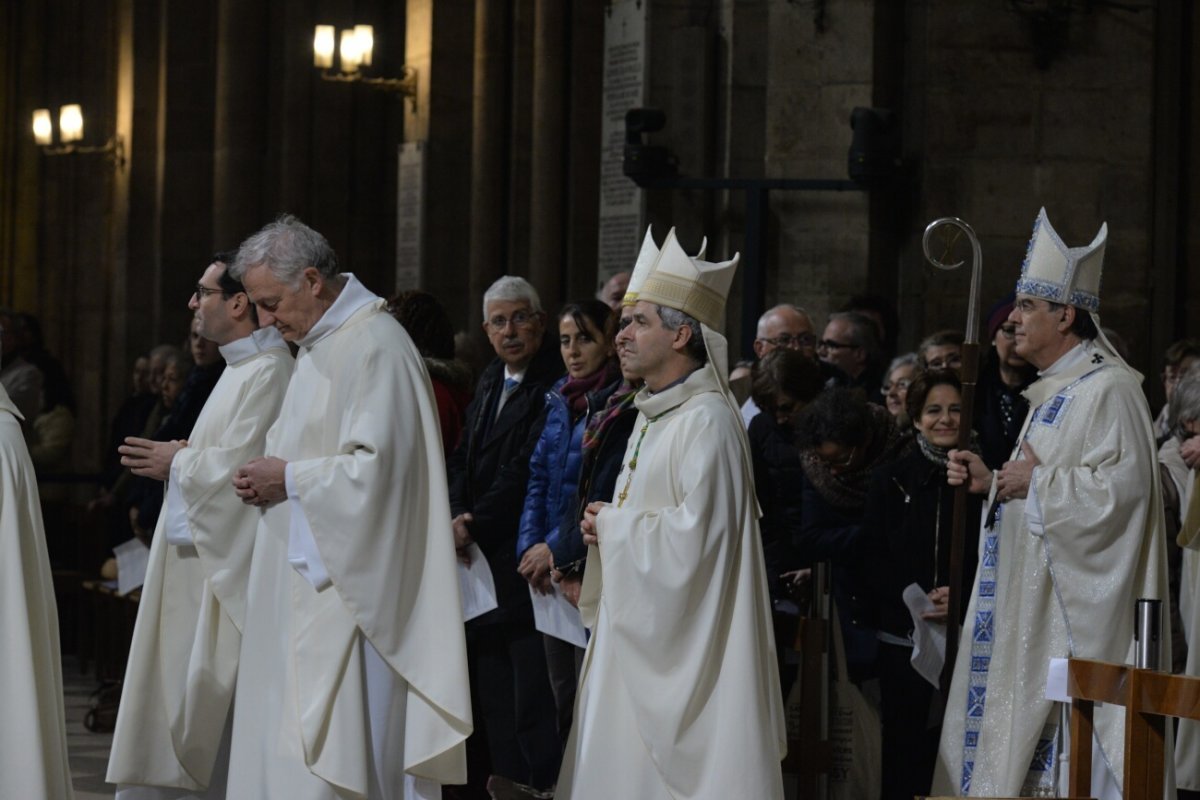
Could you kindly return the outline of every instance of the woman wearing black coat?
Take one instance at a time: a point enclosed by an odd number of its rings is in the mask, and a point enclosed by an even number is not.
[[[947,371],[919,373],[909,386],[906,404],[915,429],[915,443],[904,456],[874,471],[862,525],[870,546],[871,596],[878,633],[877,670],[880,678],[883,730],[882,746],[883,798],[908,798],[929,793],[944,705],[937,689],[911,666],[913,619],[901,596],[907,586],[915,582],[934,604],[934,610],[923,615],[928,621],[944,624],[947,611],[954,490],[946,484],[946,451],[956,446],[961,418],[961,385],[955,372]],[[971,590],[977,558],[981,495],[968,495],[964,566],[960,587],[964,597]]]

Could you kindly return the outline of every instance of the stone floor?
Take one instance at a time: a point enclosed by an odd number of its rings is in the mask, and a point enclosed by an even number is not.
[[[113,800],[114,789],[104,782],[104,778],[113,736],[109,734],[92,733],[83,726],[83,719],[89,707],[90,694],[98,687],[92,674],[81,674],[77,660],[72,656],[65,656],[64,661],[64,686],[69,758],[76,800]]]

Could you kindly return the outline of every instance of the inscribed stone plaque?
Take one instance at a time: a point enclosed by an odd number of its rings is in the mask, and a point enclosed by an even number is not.
[[[646,91],[648,55],[647,50],[647,4],[641,0],[612,0],[606,10],[602,110],[602,134],[598,259],[598,286],[618,271],[632,269],[640,247],[644,216],[642,192],[633,181],[623,175],[624,120],[627,110],[643,105]]]
[[[397,240],[395,274],[397,291],[420,288],[422,263],[425,156],[424,141],[402,143],[399,147],[397,192]]]

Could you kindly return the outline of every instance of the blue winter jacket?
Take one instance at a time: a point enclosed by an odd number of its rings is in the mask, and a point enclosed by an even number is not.
[[[516,552],[518,562],[529,547],[541,542],[553,546],[559,535],[560,524],[568,507],[575,498],[582,462],[582,439],[588,414],[581,414],[577,422],[571,423],[569,406],[560,390],[568,378],[562,378],[545,394],[546,410],[545,423],[530,460],[526,499],[520,520]]]

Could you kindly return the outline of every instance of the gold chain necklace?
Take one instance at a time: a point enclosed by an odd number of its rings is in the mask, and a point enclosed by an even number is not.
[[[618,497],[617,508],[621,507],[627,498],[632,480],[633,474],[636,469],[641,445],[647,433],[650,424],[660,419],[664,416],[679,408],[682,402],[648,419],[642,427],[635,448],[634,454],[626,466],[627,472],[627,478],[624,486]]]

